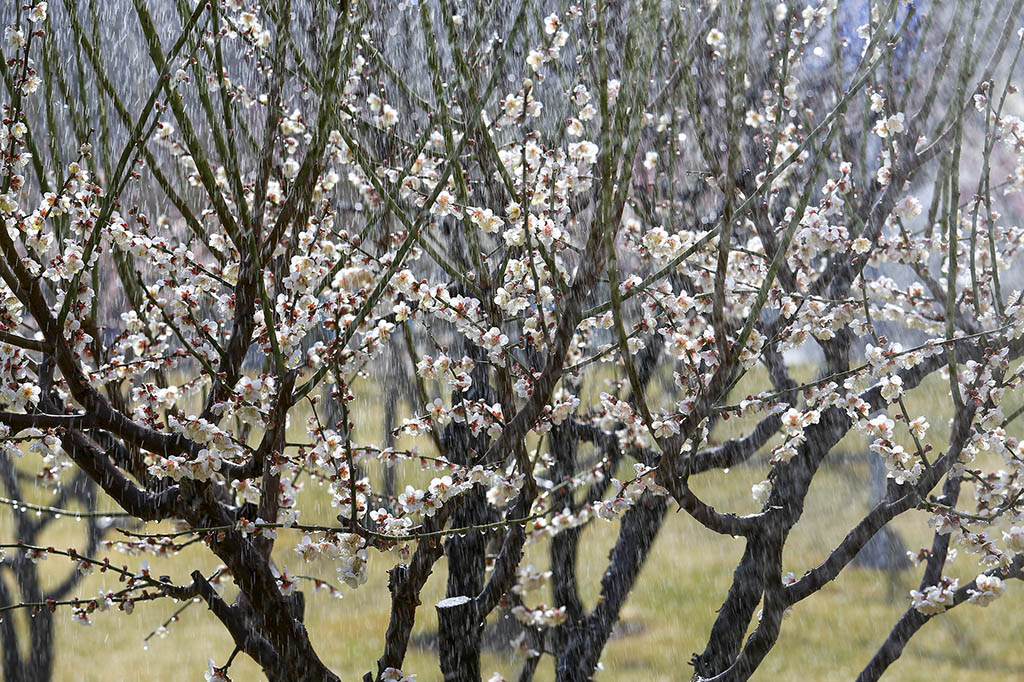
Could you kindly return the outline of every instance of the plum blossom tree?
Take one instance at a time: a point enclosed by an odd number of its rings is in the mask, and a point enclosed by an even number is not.
[[[388,571],[391,602],[384,648],[365,680],[401,680],[424,584],[446,555],[446,598],[437,603],[439,665],[445,680],[481,680],[482,629],[490,616],[506,610],[520,622],[525,681],[548,659],[560,681],[589,680],[671,507],[715,533],[743,538],[745,549],[703,650],[692,656],[695,680],[747,680],[776,645],[785,614],[838,576],[877,532],[910,509],[928,509],[935,531],[918,590],[859,678],[877,680],[926,621],[964,603],[987,607],[1024,568],[1024,446],[1012,435],[1024,348],[1024,302],[1012,276],[1024,234],[1013,222],[1024,166],[1020,97],[1013,84],[1024,39],[1016,30],[1023,1],[792,3],[514,0],[501,6],[452,0],[386,3],[317,0],[5,1],[0,190],[0,433],[5,467],[40,467],[56,487],[86,476],[137,522],[167,522],[146,533],[129,532],[122,548],[172,553],[185,542],[201,541],[224,567],[178,580],[112,564],[96,552],[38,546],[18,537],[2,544],[15,561],[42,554],[118,573],[123,585],[96,598],[30,599],[0,607],[62,609],[82,624],[158,599],[202,600],[237,646],[206,678],[227,679],[236,654],[252,658],[272,680],[337,680],[308,637],[296,563],[327,557],[346,589],[359,589],[371,571]],[[824,462],[848,433],[864,434],[887,471],[886,493],[820,564],[784,572],[783,551]],[[690,485],[704,473],[745,463],[764,467],[756,514],[717,510]],[[576,559],[594,524],[612,524],[617,532],[594,607],[581,599]],[[934,376],[945,379],[953,417],[947,428],[909,410],[906,398]],[[951,543],[979,556],[979,577],[963,585],[943,574]],[[522,563],[528,543],[551,553],[548,572]],[[394,391],[412,396],[414,414],[397,424]],[[318,519],[312,499],[326,491],[335,507]],[[798,362],[816,373],[802,385],[791,376]],[[718,437],[728,419],[739,420],[741,436]],[[553,603],[537,602],[532,591],[546,584]],[[380,435],[380,393],[389,399]]]

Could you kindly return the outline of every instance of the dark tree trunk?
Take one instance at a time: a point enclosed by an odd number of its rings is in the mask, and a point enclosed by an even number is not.
[[[480,653],[484,621],[477,613],[474,599],[484,589],[486,538],[480,531],[472,531],[461,536],[452,536],[445,543],[445,552],[448,558],[447,598],[437,605],[439,620],[440,665],[446,682],[471,682],[481,679]],[[476,486],[452,515],[452,527],[460,527],[482,523],[487,514],[487,504],[482,487]]]
[[[466,596],[457,596],[444,599],[436,605],[439,624],[439,652],[444,682],[471,682],[481,679],[480,654],[480,644],[483,627],[479,625],[474,600]]]
[[[602,587],[597,606],[578,626],[572,629],[567,646],[561,651],[556,664],[556,674],[558,682],[586,682],[592,678],[606,643],[615,624],[619,620],[620,612],[647,558],[662,524],[667,507],[666,499],[646,493],[623,517],[619,538],[610,555],[610,565],[602,579]]]

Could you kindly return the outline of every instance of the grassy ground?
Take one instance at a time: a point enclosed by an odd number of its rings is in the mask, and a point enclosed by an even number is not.
[[[701,650],[743,548],[741,541],[710,534],[683,513],[670,513],[648,563],[622,613],[628,634],[612,639],[605,650],[603,679],[641,682],[690,679],[690,654]],[[917,570],[892,579],[876,571],[851,568],[819,594],[794,607],[784,623],[781,639],[754,678],[760,680],[850,680],[856,676],[908,604],[907,594],[917,581]],[[143,638],[165,620],[177,605],[159,602],[139,605],[133,615],[98,613],[91,628],[73,624],[66,610],[58,616],[57,680],[201,680],[208,656],[223,664],[233,647],[227,633],[200,603],[189,607],[164,638],[154,637],[144,649]],[[1005,596],[985,610],[967,604],[930,622],[913,640],[886,680],[1024,680],[1024,653],[1015,634],[1024,626],[1024,589],[1013,583]],[[307,623],[318,652],[345,681],[359,679],[381,655],[389,605],[385,572],[398,558],[374,554],[370,582],[357,590],[343,589],[343,599],[307,592]],[[866,460],[856,458],[825,468],[816,480],[804,514],[787,547],[784,568],[798,574],[821,561],[869,507],[870,487]],[[711,504],[740,512],[755,511],[749,490],[767,471],[762,463],[704,476],[694,485]],[[587,603],[592,605],[618,525],[598,522],[587,530],[578,567]],[[194,546],[171,559],[149,559],[154,575],[170,574],[177,582],[187,582],[187,573],[197,566],[210,571],[218,564],[202,546]],[[433,604],[443,596],[446,565],[441,561],[427,586],[415,633],[427,634],[436,627]],[[298,537],[284,532],[276,556],[295,573],[334,578],[330,565],[304,565],[291,549]],[[924,516],[914,513],[901,518],[896,526],[909,549],[931,544]],[[434,652],[411,648],[405,668],[424,681],[440,679]],[[522,661],[491,652],[484,659],[485,678],[494,670],[514,680]],[[44,541],[60,548],[77,544],[75,521],[60,521]],[[78,595],[93,596],[100,587],[116,588],[116,578],[96,574],[83,581]],[[978,573],[972,556],[958,558],[946,572],[967,581]],[[230,669],[235,680],[259,680],[258,667],[240,657]],[[44,565],[54,583],[69,567],[55,556]],[[0,537],[10,538],[11,508],[0,508]],[[545,546],[530,546],[526,562],[546,565]],[[330,519],[329,505],[303,513],[304,522]],[[929,417],[940,437],[946,418],[938,406]],[[142,558],[114,555],[110,558],[135,568]],[[550,661],[542,664],[537,680],[553,678]],[[848,450],[859,447],[855,437],[845,444]]]

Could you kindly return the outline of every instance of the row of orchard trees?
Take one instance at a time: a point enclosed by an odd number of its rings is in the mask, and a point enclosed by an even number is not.
[[[837,577],[879,529],[910,509],[928,508],[936,530],[918,591],[860,677],[876,680],[925,621],[966,601],[986,606],[1024,566],[1020,503],[1024,452],[1012,434],[1019,411],[1002,411],[1019,384],[1024,307],[1010,274],[1024,235],[1012,222],[1024,151],[1014,77],[1023,40],[1016,32],[1023,1],[753,3],[736,0],[678,3],[654,0],[502,1],[204,0],[4,0],[0,265],[0,457],[14,498],[26,485],[57,488],[51,509],[98,486],[131,521],[175,521],[173,536],[139,539],[138,546],[200,539],[225,568],[176,581],[124,568],[121,588],[97,600],[0,589],[3,611],[49,605],[87,623],[96,609],[164,598],[199,599],[271,680],[335,680],[308,637],[295,575],[271,557],[276,545],[333,561],[339,580],[356,589],[371,571],[389,571],[390,617],[383,650],[366,679],[400,680],[422,589],[441,556],[447,556],[446,599],[437,604],[440,667],[446,680],[479,680],[483,624],[499,609],[512,609],[529,638],[523,681],[548,657],[561,681],[589,679],[671,506],[715,533],[743,538],[746,547],[693,672],[701,680],[747,680],[776,644],[784,613]],[[885,495],[819,565],[783,572],[783,550],[821,466],[849,432],[865,433],[889,475]],[[715,510],[690,487],[700,474],[745,462],[768,448],[755,515]],[[37,554],[99,566],[100,523],[74,552],[36,546],[28,526],[7,542],[2,568],[32,578]],[[576,557],[591,525],[611,522],[618,533],[593,608],[579,597]],[[394,428],[419,445],[404,451],[374,432],[381,386],[404,387],[416,415]],[[945,377],[953,417],[948,429],[906,409],[904,398],[932,375]],[[50,658],[22,660],[10,625],[0,627],[6,679],[44,679]],[[962,585],[943,576],[951,542],[979,555],[978,579]],[[314,525],[300,473],[330,489],[337,517]],[[520,564],[526,542],[545,542],[552,570],[539,575]],[[798,386],[788,350],[815,366],[815,379]],[[522,595],[548,580],[554,604],[539,606]],[[731,416],[748,428],[723,442],[714,431]],[[738,397],[735,385],[759,377],[760,393]],[[225,599],[213,585],[229,574],[238,592]],[[415,472],[401,461],[430,462],[429,485]],[[398,565],[378,553],[402,548]],[[396,418],[392,390],[385,421]]]

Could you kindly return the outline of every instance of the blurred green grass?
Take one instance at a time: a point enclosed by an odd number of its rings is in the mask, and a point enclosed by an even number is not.
[[[611,639],[604,651],[601,679],[631,682],[690,679],[689,656],[701,650],[743,548],[742,540],[722,537],[704,529],[684,513],[669,513],[650,557],[621,615],[629,634]],[[908,593],[919,579],[919,569],[893,578],[877,571],[851,567],[818,594],[795,606],[784,622],[781,638],[754,677],[758,680],[851,680],[869,659],[908,604]],[[154,636],[144,650],[143,638],[161,624],[178,606],[168,601],[139,605],[131,616],[118,612],[96,613],[89,628],[71,622],[69,610],[58,613],[55,680],[201,680],[210,656],[222,665],[234,647],[225,630],[200,602],[189,607],[163,638]],[[1024,589],[1012,582],[1005,596],[986,609],[964,605],[931,621],[912,641],[884,679],[916,681],[992,679],[1024,681],[1024,653],[1015,635],[1024,624]],[[342,586],[343,599],[313,593],[307,582],[307,626],[321,658],[345,680],[359,679],[381,655],[389,611],[386,570],[400,559],[397,555],[372,554],[369,582],[355,591]],[[854,455],[824,466],[811,491],[804,514],[787,545],[784,570],[800,574],[820,562],[869,508],[871,487],[867,458]],[[763,455],[746,466],[699,476],[693,487],[714,506],[743,513],[756,511],[749,489],[768,472]],[[585,602],[593,606],[619,524],[597,521],[585,531],[578,568]],[[128,557],[108,552],[113,562],[134,568],[146,558],[154,575],[168,575],[183,584],[196,566],[210,573],[219,563],[202,545],[194,545],[173,558]],[[932,425],[928,440],[939,448],[948,429],[944,382],[936,376],[907,397],[908,411],[927,415]],[[334,569],[326,562],[305,563],[291,550],[301,533],[281,531],[274,558],[293,572],[334,580]],[[427,635],[437,627],[433,604],[443,597],[446,563],[438,562],[423,594],[414,635]],[[931,545],[925,514],[910,512],[893,524],[910,550]],[[411,647],[403,669],[424,681],[441,679],[435,653]],[[330,522],[332,512],[326,492],[308,486],[302,522]],[[43,542],[58,547],[79,546],[82,525],[66,518],[52,525]],[[522,660],[489,651],[484,657],[485,680],[493,671],[515,680]],[[90,598],[101,588],[116,589],[117,577],[95,574],[84,579],[76,594]],[[229,672],[236,681],[261,679],[256,665],[239,655]],[[972,556],[962,555],[946,571],[966,582],[979,572]],[[53,556],[42,565],[50,585],[69,571],[69,562]],[[546,544],[530,545],[524,563],[547,566]],[[841,452],[867,452],[862,438],[852,433],[838,446]],[[0,507],[0,537],[11,538],[13,509]],[[736,419],[723,423],[715,437],[728,438],[744,425]],[[372,394],[353,412],[379,415]],[[551,658],[546,657],[535,680],[553,680]],[[293,419],[291,430],[301,436],[303,420]],[[531,595],[528,602],[550,601],[550,595]],[[23,629],[28,614],[20,611],[14,617]]]

